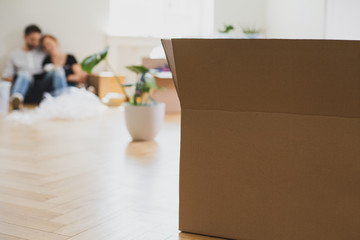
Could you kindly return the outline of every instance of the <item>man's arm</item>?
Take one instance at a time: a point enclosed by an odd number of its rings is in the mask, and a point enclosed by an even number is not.
[[[2,79],[6,81],[13,81],[14,76],[16,72],[16,67],[14,63],[13,62],[12,58],[10,57],[6,65],[6,67],[2,75]]]

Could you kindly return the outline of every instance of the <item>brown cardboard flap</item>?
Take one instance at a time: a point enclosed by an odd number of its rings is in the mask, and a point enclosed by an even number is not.
[[[174,83],[176,89],[178,92],[177,76],[176,74],[175,61],[173,53],[173,48],[172,43],[170,39],[162,39],[161,41],[166,53],[167,61],[171,70]]]
[[[248,112],[266,112],[351,117],[360,117],[360,41],[309,40],[247,39],[174,39],[162,41],[166,52],[169,64],[174,76],[174,81],[177,88],[182,108],[187,109],[218,110]]]

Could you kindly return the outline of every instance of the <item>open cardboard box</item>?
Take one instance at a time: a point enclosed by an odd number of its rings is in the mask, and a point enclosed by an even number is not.
[[[233,39],[174,39],[162,41],[171,68],[181,104],[180,215],[180,231],[236,239],[269,240],[319,240],[360,239],[360,41],[319,40]]]

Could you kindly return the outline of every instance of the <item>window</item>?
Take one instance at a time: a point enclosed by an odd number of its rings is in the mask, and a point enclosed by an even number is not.
[[[213,27],[214,5],[213,0],[110,0],[109,35],[122,36],[164,37],[184,37],[205,36],[213,33]]]
[[[360,17],[359,13],[360,5],[360,1],[356,0],[327,0],[326,5],[326,38],[331,39],[343,39],[360,40]]]

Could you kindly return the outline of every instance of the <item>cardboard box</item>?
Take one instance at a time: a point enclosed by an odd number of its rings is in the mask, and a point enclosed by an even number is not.
[[[123,93],[122,89],[120,88],[119,84],[114,76],[102,76],[98,74],[93,74],[89,75],[88,83],[90,86],[94,86],[96,94],[101,99],[106,96],[106,94],[111,92],[114,93]],[[122,83],[124,83],[126,77],[122,76],[118,76]]]
[[[180,190],[180,230],[188,232],[234,239],[271,240],[319,240],[360,239],[360,41],[317,40],[233,39],[174,39],[162,41],[164,46],[179,96],[182,110],[181,129]]]

